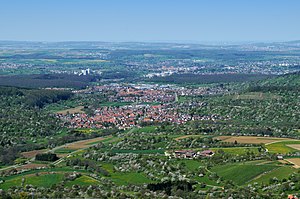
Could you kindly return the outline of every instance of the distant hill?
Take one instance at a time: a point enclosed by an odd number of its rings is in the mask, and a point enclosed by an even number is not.
[[[300,92],[300,71],[296,72],[278,76],[273,78],[270,78],[256,82],[256,83],[251,85],[249,89],[251,91],[272,91],[287,90],[296,91]]]
[[[75,75],[59,74],[43,74],[41,75],[22,75],[0,76],[0,86],[7,86],[31,88],[37,88],[54,87],[75,88],[84,88],[91,82],[96,80],[96,77],[92,76],[79,76]]]
[[[263,86],[291,86],[300,87],[300,71],[294,73],[290,73],[288,74],[277,76],[276,78],[272,78],[265,80],[261,81]]]

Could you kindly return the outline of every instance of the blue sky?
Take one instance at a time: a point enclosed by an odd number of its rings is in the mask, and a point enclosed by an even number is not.
[[[58,41],[195,41],[200,42],[223,41],[277,41],[296,40],[300,39],[300,0],[295,0],[0,0],[0,40]]]

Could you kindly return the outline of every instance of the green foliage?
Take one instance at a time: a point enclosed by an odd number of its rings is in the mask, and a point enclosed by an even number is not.
[[[49,153],[46,153],[42,154],[38,154],[35,156],[35,160],[40,161],[48,161],[53,162],[59,159],[56,154]]]

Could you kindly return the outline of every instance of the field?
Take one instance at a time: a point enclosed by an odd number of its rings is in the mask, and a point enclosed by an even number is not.
[[[269,183],[270,179],[273,178],[277,178],[279,180],[285,179],[292,173],[297,171],[297,170],[291,167],[285,166],[281,166],[283,167],[279,167],[265,174],[259,176],[252,180],[251,182],[264,183]]]
[[[138,184],[151,183],[152,181],[145,176],[145,175],[141,173],[130,172],[128,173],[112,173],[110,179],[118,185]]]
[[[16,169],[18,170],[29,169],[33,169],[45,167],[48,165],[44,164],[40,164],[34,163],[31,163],[23,165],[20,167]]]
[[[287,161],[293,164],[295,165],[293,167],[298,169],[299,167],[300,169],[300,158],[287,158],[289,159],[284,159]]]
[[[96,143],[106,139],[107,138],[101,137],[97,137],[99,138],[95,138],[86,140],[79,141],[65,145],[65,147],[61,147],[67,150],[77,150],[89,147],[91,146],[91,143]]]
[[[230,180],[231,180],[238,185],[243,185],[249,182],[256,177],[267,172],[269,172],[274,169],[278,167],[274,165],[270,165],[246,164],[226,164],[228,165],[217,166],[212,169],[212,171],[217,173],[217,174],[225,179]]]
[[[219,139],[224,142],[233,142],[237,141],[239,143],[259,144],[267,144],[284,141],[296,141],[295,139],[283,138],[269,137],[265,137],[247,136],[218,136],[217,139]]]
[[[295,152],[299,150],[300,149],[296,149],[295,146],[300,144],[300,141],[282,141],[284,142],[279,142],[266,144],[266,147],[270,153],[279,153],[284,154],[292,152]],[[293,146],[295,147],[291,147],[291,145]]]
[[[300,143],[298,144],[291,144],[285,145],[288,147],[298,150],[300,150]]]
[[[35,150],[27,152],[23,152],[21,153],[22,157],[27,158],[32,158],[36,156],[36,154],[43,153],[47,151],[47,149],[43,149],[41,150]]]
[[[83,106],[78,106],[78,107],[66,109],[61,111],[58,111],[55,113],[60,114],[64,114],[62,115],[71,114],[79,113],[83,113],[85,112],[81,110],[85,107]]]
[[[77,178],[74,180],[66,183],[67,188],[68,187],[72,187],[74,185],[86,186],[95,185],[99,184],[99,181],[91,177],[84,175],[80,176],[82,177]]]
[[[64,174],[62,173],[60,173],[46,174],[43,173],[38,175],[34,174],[30,174],[25,176],[20,176],[9,179],[5,181],[6,182],[0,185],[0,189],[4,189],[5,190],[12,187],[13,186],[21,186],[22,180],[23,178],[24,180],[24,185],[29,184],[40,187],[51,187],[51,186],[60,182],[63,180]]]
[[[195,138],[199,137],[203,137],[203,135],[183,135],[185,136],[181,136],[174,139],[177,141],[178,141],[182,139],[190,138],[194,138],[195,136]]]
[[[235,155],[242,155],[248,153],[258,153],[258,148],[256,147],[230,147],[226,148],[211,148],[212,151],[216,151],[221,150],[225,152],[226,153],[232,154]]]
[[[189,171],[196,171],[200,167],[204,165],[202,162],[195,160],[178,160],[179,163],[184,163],[186,167]]]

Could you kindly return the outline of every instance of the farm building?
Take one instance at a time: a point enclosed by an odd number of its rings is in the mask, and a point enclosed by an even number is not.
[[[170,152],[165,152],[165,155],[169,157],[171,157],[173,154],[173,157],[178,158],[190,159],[204,157],[210,157],[214,155],[214,152],[210,150],[206,150],[197,152],[192,150],[177,150],[172,153],[174,154],[168,153]]]

